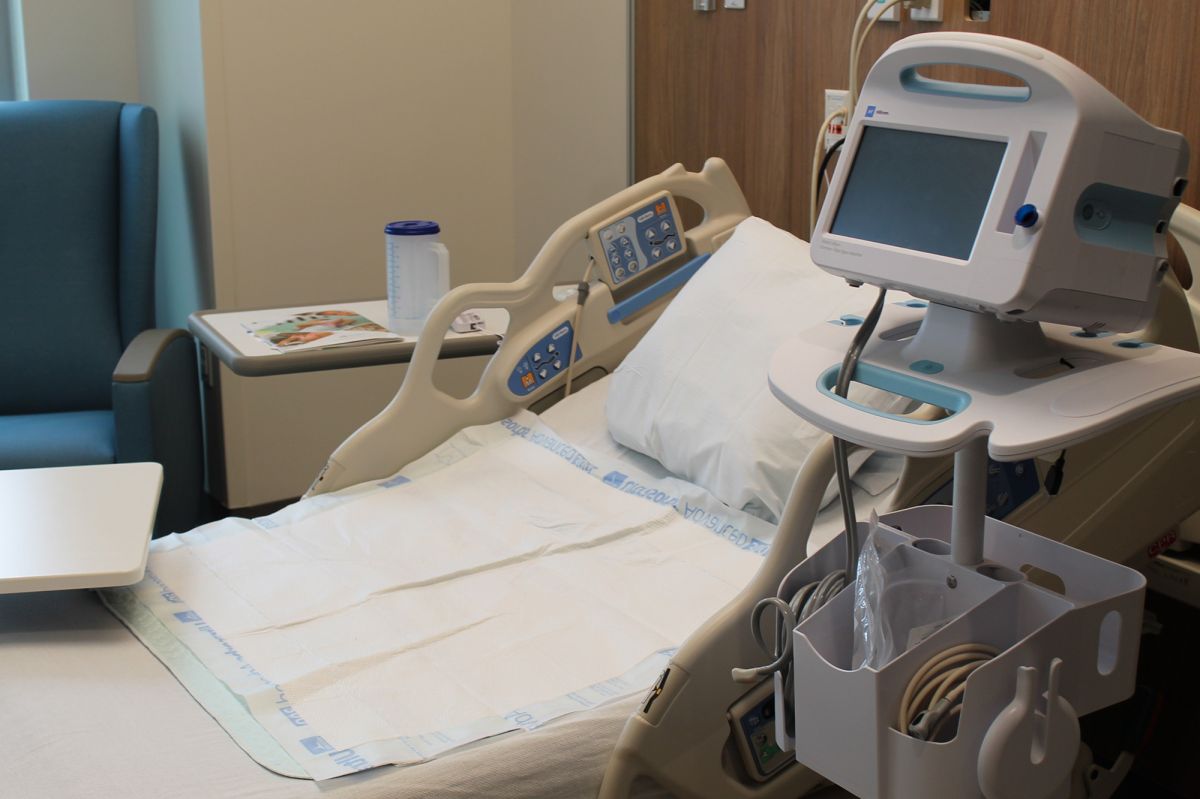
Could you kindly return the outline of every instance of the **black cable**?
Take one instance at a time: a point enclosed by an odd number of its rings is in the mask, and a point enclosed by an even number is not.
[[[833,441],[837,482],[844,520],[846,541],[846,584],[852,583],[856,577],[858,549],[856,512],[854,506],[848,460],[847,442],[835,436]],[[863,350],[874,331],[882,312],[887,290],[881,288],[874,304],[856,333],[853,340],[844,357],[835,387],[835,393],[840,397],[845,398]]]
[[[1061,488],[1065,471],[1065,458],[1066,450],[1064,449],[1048,471],[1045,478],[1044,486],[1049,496],[1054,496],[1058,494]]]
[[[841,148],[845,141],[844,137],[833,144],[825,153],[819,167],[819,174],[825,174],[834,154]],[[820,201],[820,188],[818,188],[817,200]]]

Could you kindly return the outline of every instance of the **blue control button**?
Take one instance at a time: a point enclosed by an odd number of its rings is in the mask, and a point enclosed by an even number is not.
[[[510,375],[507,386],[516,396],[525,396],[537,390],[549,381],[553,380],[567,366],[560,353],[565,349],[568,353],[573,346],[575,353],[576,362],[582,359],[582,351],[577,345],[573,345],[573,330],[570,322],[565,322],[527,351],[525,355]]]
[[[1152,342],[1148,342],[1137,339],[1126,339],[1115,342],[1115,346],[1128,349],[1134,349],[1149,348],[1155,346]]]
[[[931,375],[941,373],[944,369],[944,365],[934,361],[922,359],[914,362],[909,367],[910,369],[917,372]]]
[[[1032,228],[1038,221],[1039,217],[1039,213],[1036,207],[1032,204],[1026,203],[1018,208],[1014,215],[1014,220],[1017,225],[1026,228]]]

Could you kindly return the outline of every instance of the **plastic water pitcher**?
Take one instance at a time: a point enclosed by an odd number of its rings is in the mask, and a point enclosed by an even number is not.
[[[449,289],[449,265],[448,250],[439,240],[440,226],[434,221],[409,220],[389,223],[385,226],[387,260],[388,326],[391,331],[403,336],[417,336],[429,314],[438,301]]]

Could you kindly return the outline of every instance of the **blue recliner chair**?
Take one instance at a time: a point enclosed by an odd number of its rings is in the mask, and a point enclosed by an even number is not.
[[[161,462],[165,473],[155,534],[189,529],[204,519],[208,507],[203,488],[203,454],[195,346],[184,330],[154,328],[158,150],[157,115],[150,107],[114,102],[72,101],[0,102],[0,468],[24,468],[143,461]]]

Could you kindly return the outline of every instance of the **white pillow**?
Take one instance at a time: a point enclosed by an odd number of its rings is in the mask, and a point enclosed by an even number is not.
[[[807,243],[753,216],[742,222],[728,241],[700,269],[614,373],[606,405],[609,431],[616,441],[657,460],[671,472],[707,489],[725,503],[775,522],[779,518],[795,475],[823,433],[784,407],[771,393],[767,380],[768,362],[774,350],[795,332],[822,320],[834,319],[852,309],[863,313],[876,296],[874,288],[855,289],[811,263]],[[872,390],[854,391],[854,399],[882,407],[895,406],[894,397]]]

